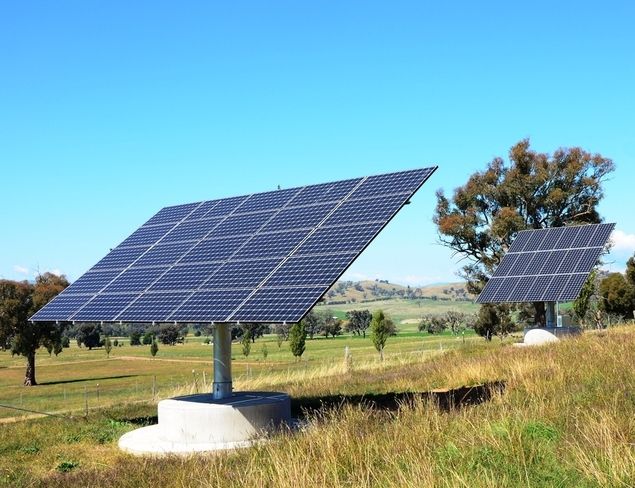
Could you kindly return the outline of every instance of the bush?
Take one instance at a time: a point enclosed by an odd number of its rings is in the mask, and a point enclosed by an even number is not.
[[[376,349],[380,355],[380,359],[383,360],[383,351],[386,341],[391,335],[395,335],[396,331],[395,325],[391,319],[387,317],[381,309],[374,311],[370,325],[371,331],[371,339]]]
[[[141,333],[137,331],[135,331],[130,333],[130,345],[133,346],[137,346],[141,345]]]
[[[143,336],[143,337],[142,341],[143,345],[151,345],[153,341],[154,336],[153,335],[151,332],[146,332]]]
[[[419,331],[424,331],[430,334],[437,334],[441,333],[445,330],[447,326],[447,322],[443,317],[436,315],[427,315],[422,318],[418,326]]]
[[[171,324],[167,324],[160,327],[157,337],[162,344],[169,345],[175,345],[181,338],[181,330],[179,326]]]
[[[289,334],[290,348],[293,355],[297,358],[301,357],[305,350],[305,346],[306,338],[307,334],[305,328],[304,321],[294,324],[290,329]]]

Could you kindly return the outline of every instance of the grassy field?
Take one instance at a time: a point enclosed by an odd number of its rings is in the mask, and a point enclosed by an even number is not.
[[[123,347],[115,347],[108,359],[102,349],[89,350],[77,347],[74,342],[58,356],[50,356],[42,351],[37,354],[37,388],[23,388],[24,358],[0,351],[0,406],[0,420],[18,416],[33,415],[34,411],[57,412],[77,412],[97,407],[115,405],[124,401],[152,401],[173,395],[173,391],[194,392],[208,390],[212,372],[212,347],[203,343],[204,337],[189,336],[186,343],[174,346],[161,346],[156,358],[150,357],[149,346],[129,346],[125,337]],[[355,361],[375,360],[377,354],[370,339],[346,335],[327,339],[320,337],[308,341],[303,361],[298,363],[291,354],[287,342],[279,348],[274,335],[259,339],[252,346],[250,355],[245,359],[240,344],[232,345],[233,373],[239,388],[243,380],[264,381],[273,375],[291,375],[298,369],[307,370],[320,369],[341,364],[345,347],[349,347]],[[465,302],[440,302],[432,300],[412,300],[392,299],[361,305],[372,310],[381,307],[394,318],[399,328],[398,336],[391,338],[386,349],[387,359],[401,361],[415,354],[457,347],[463,340],[447,334],[440,336],[429,336],[417,331],[418,318],[424,313],[441,312],[454,308],[468,310],[472,304]],[[343,317],[349,306],[330,307],[336,315]],[[467,332],[466,341],[474,340],[473,334]],[[23,410],[10,409],[9,405]],[[267,351],[266,360],[262,349]]]
[[[76,413],[99,407],[111,406],[130,401],[154,401],[174,395],[175,391],[186,393],[209,390],[212,379],[212,347],[203,343],[204,337],[189,336],[186,343],[173,346],[161,346],[156,358],[150,357],[149,346],[129,346],[125,338],[123,347],[115,347],[108,359],[103,349],[78,348],[74,342],[58,356],[50,356],[43,350],[37,354],[37,378],[39,385],[35,388],[21,387],[25,367],[23,358],[0,351],[0,421],[23,416],[33,416],[35,412],[67,412]],[[306,350],[301,362],[295,361],[286,342],[279,348],[275,336],[271,335],[256,340],[247,359],[243,356],[240,344],[233,344],[232,349],[234,378],[239,389],[245,381],[261,383],[291,376],[300,371],[308,375],[342,364],[344,349],[348,346],[355,362],[376,361],[377,354],[369,338],[355,337],[348,335],[325,339],[321,336],[307,342]],[[423,300],[417,304],[410,300],[386,300],[368,304],[372,310],[381,306],[398,322],[399,334],[389,340],[386,350],[387,362],[407,362],[439,350],[460,347],[464,339],[445,334],[434,337],[418,332],[416,323],[422,311],[443,310],[452,303]],[[478,340],[469,330],[465,337],[466,342]],[[336,314],[343,316],[347,308],[332,308]],[[465,308],[466,302],[457,302],[456,306]],[[267,351],[266,360],[262,349]]]
[[[416,325],[424,314],[441,314],[451,310],[463,312],[469,314],[476,314],[480,306],[470,301],[450,301],[426,299],[389,299],[369,302],[327,305],[318,305],[315,310],[326,309],[332,309],[337,317],[344,318],[345,312],[352,310],[369,309],[371,312],[377,309],[382,309],[392,317],[395,322],[403,331],[416,330]]]
[[[459,341],[452,350],[433,349],[393,355],[383,365],[373,357],[358,355],[352,370],[346,371],[341,362],[318,361],[315,367],[302,367],[241,379],[241,388],[273,388],[292,394],[294,411],[340,394],[336,406],[305,414],[306,428],[299,432],[284,432],[255,447],[234,452],[186,458],[138,458],[118,452],[116,441],[121,434],[153,420],[156,409],[154,403],[124,404],[72,420],[46,418],[0,425],[0,484],[7,486],[142,486],[153,487],[194,486],[395,486],[427,487],[450,486],[481,487],[547,486],[568,487],[631,487],[635,478],[635,328],[625,326],[538,348],[515,348],[507,342]],[[403,402],[398,409],[372,400],[385,393],[420,392],[500,380],[506,386],[486,403],[447,411],[424,399]],[[357,401],[362,394],[368,403]]]

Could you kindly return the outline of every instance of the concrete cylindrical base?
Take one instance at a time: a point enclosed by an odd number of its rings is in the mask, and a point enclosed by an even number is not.
[[[119,448],[134,454],[182,454],[248,446],[256,440],[259,434],[276,429],[290,420],[290,398],[287,394],[268,392],[241,392],[224,399],[215,400],[212,394],[202,394],[179,397],[161,401],[158,405],[158,424],[129,432],[119,439]]]

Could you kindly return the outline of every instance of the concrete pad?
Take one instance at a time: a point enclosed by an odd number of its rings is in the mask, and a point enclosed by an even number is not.
[[[119,441],[119,446],[122,450],[139,455],[184,454],[247,447],[258,441],[258,436],[287,424],[290,420],[290,397],[284,393],[266,392],[237,392],[228,398],[215,400],[211,393],[185,396],[160,401],[158,405],[158,424],[133,431],[122,436]]]

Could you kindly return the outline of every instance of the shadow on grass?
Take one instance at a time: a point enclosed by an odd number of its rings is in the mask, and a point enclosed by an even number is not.
[[[392,392],[381,394],[347,395],[333,395],[293,398],[291,400],[291,415],[295,418],[303,419],[315,413],[337,408],[347,405],[357,406],[362,405],[366,407],[386,411],[397,411],[401,405],[411,404],[418,400],[432,401],[443,411],[447,412],[463,408],[467,406],[476,405],[489,401],[496,394],[503,393],[506,385],[504,381],[496,381],[470,386],[466,386],[453,389],[440,389],[424,392]],[[158,416],[140,416],[131,418],[118,419],[139,426],[152,425],[158,423]]]
[[[150,425],[154,425],[158,423],[158,415],[152,416],[142,416],[130,418],[119,418],[115,419],[118,420],[141,427],[149,426]]]
[[[115,375],[117,376],[96,377],[92,377],[75,379],[59,381],[38,382],[38,385],[42,386],[49,385],[54,385],[74,383],[89,381],[101,381],[105,380],[116,379],[129,378],[139,376],[137,375]]]
[[[291,403],[292,417],[303,418],[310,414],[347,405],[357,406],[362,405],[366,407],[387,411],[397,411],[401,405],[410,404],[418,400],[431,401],[437,404],[440,409],[446,412],[472,405],[477,405],[489,401],[495,394],[505,392],[505,381],[496,381],[477,385],[460,387],[453,389],[434,390],[425,392],[392,392],[380,394],[348,395],[333,395],[310,397],[292,398]]]

